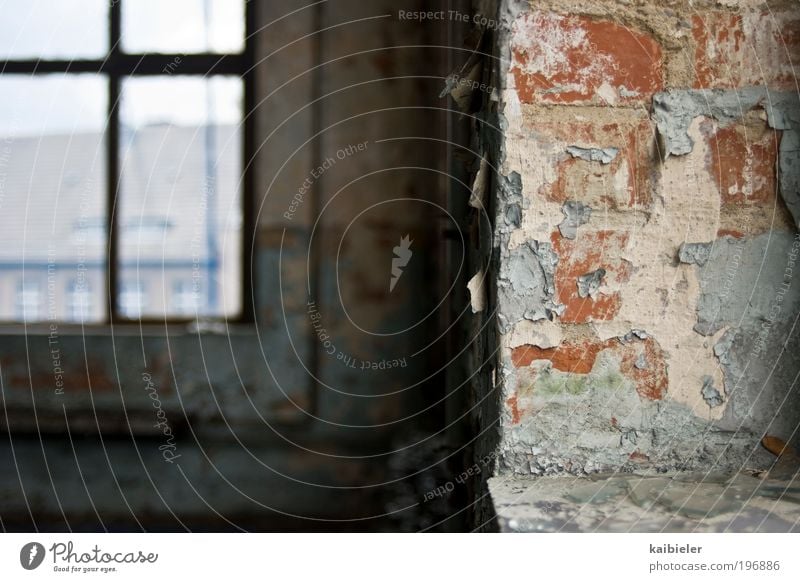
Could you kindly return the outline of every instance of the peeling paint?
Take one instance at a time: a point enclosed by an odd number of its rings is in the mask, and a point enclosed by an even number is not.
[[[736,384],[743,374],[743,370],[738,367],[736,359],[730,357],[730,353],[736,333],[734,330],[727,330],[721,337],[719,341],[714,345],[714,354],[717,358],[721,366],[725,370],[724,379],[724,388],[726,393],[731,394],[735,388]]]
[[[522,212],[519,204],[508,204],[505,209],[505,219],[507,224],[519,228],[521,224]]]
[[[468,290],[470,294],[470,301],[472,313],[476,313],[484,311],[486,307],[485,278],[485,274],[483,270],[480,270],[471,278],[467,285]]]
[[[541,475],[565,472],[579,474],[618,469],[629,461],[644,458],[662,468],[702,468],[712,464],[735,467],[745,464],[753,434],[748,430],[730,431],[711,426],[688,407],[663,398],[653,399],[649,390],[641,391],[638,386],[645,376],[651,377],[655,387],[666,383],[667,371],[663,360],[654,368],[660,348],[651,338],[626,345],[620,336],[599,344],[564,346],[551,350],[540,350],[522,346],[515,351],[517,363],[530,366],[520,369],[516,384],[515,401],[517,421],[508,428],[507,442],[514,444],[504,450],[503,467],[514,473]],[[675,438],[675,426],[681,426],[681,438]],[[722,458],[719,453],[723,448],[731,451]],[[643,359],[648,368],[640,368]]]
[[[565,217],[564,221],[561,222],[558,227],[561,234],[564,238],[575,239],[577,235],[577,231],[578,227],[588,223],[591,217],[592,210],[589,206],[577,201],[567,201],[562,207],[562,211]]]
[[[498,214],[498,220],[495,230],[495,246],[502,246],[507,237],[510,232],[519,228],[522,220],[523,199],[522,190],[522,183],[520,174],[516,172],[512,172],[507,176],[498,176],[498,186],[499,202],[497,210]]]
[[[766,96],[766,90],[761,88],[747,88],[738,90],[672,90],[656,94],[653,98],[653,117],[656,122],[657,128],[664,145],[664,156],[673,155],[685,155],[692,151],[694,143],[688,132],[691,122],[697,117],[703,116],[715,119],[723,126],[730,124],[740,119],[744,113],[760,104]]]
[[[575,145],[566,147],[566,150],[572,157],[581,159],[592,162],[599,162],[602,164],[608,164],[615,159],[619,152],[618,148],[613,147],[601,148],[590,148],[575,146]]]
[[[796,227],[800,228],[800,133],[800,97],[795,93],[771,91],[764,87],[749,87],[736,90],[674,90],[656,94],[653,99],[653,114],[663,146],[663,157],[688,154],[694,148],[694,141],[689,134],[689,126],[694,119],[701,116],[717,120],[722,127],[741,119],[745,113],[757,107],[764,109],[769,127],[782,131],[778,162],[781,194],[794,218]]]
[[[498,316],[501,332],[506,333],[513,324],[524,319],[535,321],[542,319],[550,319],[561,311],[561,307],[554,302],[555,293],[554,274],[558,259],[550,244],[531,241],[511,251],[508,258],[501,266],[498,284],[498,293],[501,310]]]
[[[592,382],[597,382],[608,370],[604,363],[598,368],[597,362],[601,355],[605,358],[612,357],[617,361],[620,373],[634,384],[635,391],[644,399],[659,400],[663,398],[667,385],[666,365],[661,347],[651,338],[639,340],[635,343],[623,341],[623,338],[611,338],[601,342],[586,340],[565,342],[552,349],[543,349],[530,345],[522,345],[512,350],[511,359],[513,366],[519,369],[537,365],[542,362],[556,370],[575,375],[592,375]],[[645,367],[635,365],[638,360],[641,364],[640,357],[644,359]]]
[[[485,158],[481,158],[479,167],[474,180],[470,197],[468,204],[471,207],[486,211],[487,192],[489,180],[489,174],[490,168],[489,163]]]
[[[540,320],[535,322],[524,320],[515,325],[506,339],[506,345],[512,349],[526,344],[545,349],[554,348],[563,342],[563,327],[557,322],[546,320]]]
[[[623,84],[638,94],[652,94],[663,86],[661,67],[661,47],[651,36],[615,22],[576,15],[562,15],[540,10],[535,10],[517,20],[512,28],[511,47],[511,73],[522,101],[528,103],[594,103],[616,105],[623,97],[616,88]]]
[[[727,330],[713,348],[725,377],[723,383],[727,397],[724,416],[717,424],[722,428],[733,430],[744,429],[757,434],[772,433],[798,443],[796,428],[800,422],[800,403],[796,397],[798,364],[795,356],[800,350],[800,332],[795,325],[795,316],[786,317],[775,316],[773,321],[762,317],[745,318],[741,324]],[[796,314],[799,306],[795,296],[786,307],[788,313]]]
[[[740,322],[758,324],[761,329],[770,330],[781,312],[786,316],[800,311],[800,283],[792,276],[790,263],[796,261],[800,242],[797,237],[785,232],[775,231],[757,237],[737,239],[727,236],[718,239],[713,246],[706,265],[698,273],[702,291],[697,306],[697,322],[693,329],[702,335],[712,335],[726,327]]]
[[[679,250],[679,261],[686,264],[695,264],[699,266],[705,265],[710,255],[713,244],[711,243],[683,243]]]
[[[619,338],[620,342],[625,343],[629,343],[638,339],[643,340],[648,339],[648,335],[645,330],[636,329],[632,329],[632,330]]]
[[[714,379],[710,376],[704,376],[703,381],[703,385],[701,391],[702,396],[705,401],[711,408],[715,408],[723,404],[723,398],[719,391],[714,385]]]
[[[516,203],[521,203],[522,199],[522,183],[520,174],[516,172],[511,172],[508,177],[503,177],[499,180],[501,200],[507,204]]]
[[[496,251],[498,258],[498,312],[502,334],[497,383],[501,394],[498,471],[532,476],[603,471],[718,469],[760,465],[752,446],[765,431],[780,432],[797,425],[800,411],[792,390],[800,341],[786,314],[800,311],[796,284],[781,292],[792,246],[785,210],[774,205],[776,185],[796,219],[800,213],[800,119],[797,96],[764,89],[671,91],[656,94],[651,115],[641,109],[602,106],[633,98],[649,104],[653,90],[618,78],[599,78],[584,96],[573,81],[586,71],[534,37],[529,18],[512,28],[511,56],[506,31],[500,31],[499,52],[510,59],[498,68],[500,137],[495,136],[503,177],[497,183]],[[691,86],[697,75],[676,78],[678,40],[665,53],[664,79],[671,86]],[[762,148],[736,165],[740,149],[728,147],[736,139]],[[579,44],[577,37],[558,38],[572,27],[544,31],[567,46]],[[556,272],[555,295],[545,274]],[[564,68],[563,76],[534,77]],[[661,31],[657,43],[673,42]],[[550,306],[564,303],[563,316]],[[713,156],[722,152],[724,158],[714,166]]]
[[[581,298],[591,297],[594,298],[598,292],[602,282],[603,277],[607,274],[605,269],[601,268],[578,277],[577,283],[578,293]]]
[[[696,331],[704,335],[721,334],[712,348],[723,374],[724,414],[717,424],[732,431],[741,428],[757,434],[768,431],[788,437],[794,433],[800,419],[800,408],[793,392],[798,366],[795,354],[800,350],[800,331],[795,324],[795,316],[800,310],[800,282],[795,275],[797,261],[800,257],[800,236],[780,231],[773,231],[760,236],[738,239],[724,237],[716,241],[707,264],[698,271],[702,291],[698,302]],[[703,387],[703,397],[709,405],[716,402],[713,392]]]

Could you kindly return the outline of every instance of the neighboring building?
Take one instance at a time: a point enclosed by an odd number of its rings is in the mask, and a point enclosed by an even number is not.
[[[217,151],[206,158],[206,128],[155,125],[123,135],[121,154],[122,179],[116,212],[119,231],[119,310],[122,315],[136,318],[236,316],[241,307],[241,136],[236,126],[212,127]],[[105,149],[100,133],[6,138],[0,145],[0,321],[38,321],[103,322],[106,318],[106,269],[107,263]]]

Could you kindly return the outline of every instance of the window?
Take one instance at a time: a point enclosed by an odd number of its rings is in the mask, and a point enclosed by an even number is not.
[[[31,321],[35,321],[40,318],[41,306],[41,295],[39,283],[32,281],[20,281],[18,285],[15,301],[15,316],[17,320],[26,322]]]
[[[92,296],[88,284],[85,280],[78,279],[71,282],[67,298],[67,306],[68,310],[67,319],[71,321],[83,323],[89,321],[93,309]]]
[[[172,298],[172,309],[177,313],[187,315],[191,315],[198,314],[203,307],[204,302],[200,300],[202,296],[199,282],[181,280],[175,283]]]
[[[246,30],[253,4],[242,0],[60,0],[56,2],[5,1],[0,26],[0,271],[0,320],[16,320],[24,310],[26,322],[46,321],[49,314],[33,306],[33,290],[24,302],[18,292],[12,306],[1,304],[16,295],[3,291],[7,284],[36,269],[58,272],[61,282],[81,278],[93,284],[67,288],[67,299],[57,298],[56,319],[94,323],[143,319],[246,318],[249,262],[243,258],[245,238],[252,227],[246,207],[251,181],[246,158],[252,150],[252,129],[245,105],[252,102],[251,53]],[[176,281],[189,279],[198,290],[191,299],[170,300]]]
[[[123,314],[127,317],[132,318],[136,318],[140,317],[146,304],[144,285],[141,281],[125,281],[122,286],[120,300],[120,307]]]

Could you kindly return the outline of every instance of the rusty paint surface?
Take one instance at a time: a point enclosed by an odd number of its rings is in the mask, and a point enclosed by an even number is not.
[[[580,16],[565,16],[537,11],[524,16],[517,21],[512,47],[513,66],[511,70],[521,102],[529,103],[578,103],[596,101],[601,103],[636,102],[663,88],[661,47],[652,37],[615,22]]]
[[[607,231],[589,233],[574,241],[562,238],[558,233],[553,233],[551,240],[559,259],[556,269],[556,286],[559,302],[566,307],[560,321],[567,323],[584,323],[592,321],[613,319],[621,308],[621,297],[618,291],[606,293],[601,290],[595,297],[581,297],[577,285],[578,278],[597,269],[605,269],[604,284],[620,284],[629,281],[631,273],[631,264],[620,257],[622,250],[626,247],[629,237],[629,232]]]

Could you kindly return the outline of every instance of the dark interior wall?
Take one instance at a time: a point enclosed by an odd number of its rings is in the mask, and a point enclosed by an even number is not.
[[[316,6],[284,0],[258,3],[254,107],[256,130],[254,239],[244,245],[253,252],[255,325],[232,326],[226,332],[177,326],[136,329],[90,330],[82,337],[65,328],[58,331],[70,389],[55,393],[46,330],[10,330],[0,340],[5,435],[0,440],[0,517],[6,529],[383,529],[418,526],[420,488],[436,482],[418,472],[419,466],[437,465],[447,454],[443,398],[446,384],[439,365],[445,348],[435,341],[449,277],[440,241],[448,228],[445,168],[447,161],[445,100],[439,98],[447,55],[439,48],[448,28],[398,21],[396,3],[334,0]],[[153,389],[176,438],[173,460],[165,460],[163,432],[154,428]],[[408,235],[413,255],[393,290],[389,289],[394,248]],[[410,10],[432,4],[415,0],[403,7]]]
[[[268,56],[258,74],[266,96],[257,113],[264,138],[259,163],[262,184],[266,184],[259,220],[262,244],[271,256],[284,242],[283,290],[274,276],[267,284],[271,292],[283,297],[287,314],[304,318],[295,330],[299,343],[310,343],[313,349],[302,363],[321,386],[311,398],[325,422],[340,422],[357,414],[366,424],[393,423],[402,418],[424,390],[406,390],[393,397],[365,398],[360,396],[386,395],[425,380],[431,351],[426,349],[436,315],[426,318],[443,298],[435,287],[438,236],[445,213],[442,170],[444,161],[443,126],[436,99],[442,80],[440,56],[426,46],[433,31],[417,24],[399,22],[392,4],[337,1],[299,12],[274,26],[276,35],[262,34],[262,53]],[[413,257],[392,291],[390,285],[393,248],[407,235]],[[281,319],[281,313],[273,313],[274,296],[264,303],[270,323]],[[297,43],[292,41],[320,27],[324,32]],[[281,3],[272,3],[268,10],[282,16]],[[316,309],[320,316],[313,322],[309,309]]]

